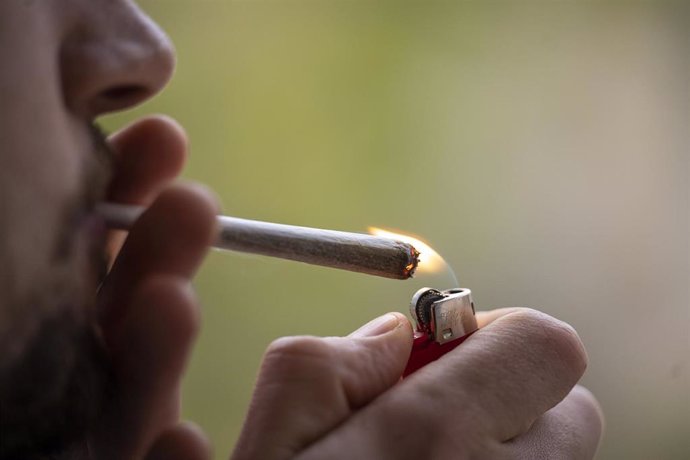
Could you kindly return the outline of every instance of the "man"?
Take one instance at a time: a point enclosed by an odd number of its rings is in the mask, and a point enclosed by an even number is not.
[[[187,138],[176,122],[160,116],[140,120],[106,140],[92,124],[99,115],[133,106],[158,92],[171,76],[174,63],[173,49],[162,31],[128,0],[5,0],[0,3],[0,225],[0,456],[4,459],[76,458],[101,459],[209,459],[208,443],[196,427],[179,422],[179,385],[198,324],[198,309],[189,283],[214,236],[215,201],[199,186],[170,184],[183,165]],[[412,331],[408,320],[397,312],[377,318],[346,338],[295,337],[278,340],[267,351],[245,426],[234,453],[233,459],[336,458],[592,458],[602,431],[602,417],[593,396],[575,385],[586,367],[586,352],[573,329],[558,320],[528,309],[505,309],[479,314],[481,329],[456,350],[402,382],[398,381],[411,349]],[[121,235],[107,235],[92,206],[102,199],[150,206],[123,243]],[[104,278],[106,247],[114,262]]]

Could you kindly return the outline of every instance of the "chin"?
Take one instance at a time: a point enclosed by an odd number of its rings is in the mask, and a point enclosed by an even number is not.
[[[52,286],[33,296],[33,300],[21,306],[28,311],[41,312],[42,319],[36,318],[32,336],[23,344],[21,354],[10,361],[0,362],[0,431],[2,438],[0,445],[0,459],[38,459],[60,454],[83,442],[93,422],[102,412],[102,407],[109,394],[110,368],[104,346],[92,316],[95,308],[94,301],[69,303],[67,299],[94,299],[93,290],[89,296],[77,295],[85,290],[71,285],[76,282],[72,275],[62,277],[62,282],[55,281]]]

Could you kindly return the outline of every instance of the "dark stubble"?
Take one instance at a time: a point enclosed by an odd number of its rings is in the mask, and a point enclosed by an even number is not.
[[[36,322],[33,336],[23,345],[23,354],[9,362],[0,362],[0,460],[54,458],[84,442],[93,423],[101,413],[108,398],[113,380],[108,358],[96,320],[96,299],[97,281],[86,281],[80,277],[85,267],[76,267],[73,220],[75,213],[88,211],[103,194],[109,174],[110,152],[104,136],[97,127],[93,128],[94,157],[88,159],[83,187],[83,194],[65,208],[65,222],[57,234],[50,279],[40,281],[33,291],[13,300],[23,311],[38,312],[31,320]],[[95,271],[103,264],[104,258],[102,253],[93,253]],[[9,274],[16,268],[8,267]]]

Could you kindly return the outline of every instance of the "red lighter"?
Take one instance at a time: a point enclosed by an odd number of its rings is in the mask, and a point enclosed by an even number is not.
[[[403,377],[407,376],[429,363],[436,360],[459,345],[478,328],[470,289],[459,288],[442,291],[430,288],[422,288],[412,297],[410,309],[416,328],[412,350]]]

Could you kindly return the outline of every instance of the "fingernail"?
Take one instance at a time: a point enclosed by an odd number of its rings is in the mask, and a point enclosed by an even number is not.
[[[394,329],[400,322],[399,316],[389,313],[374,319],[351,334],[352,337],[372,337],[384,334]]]

